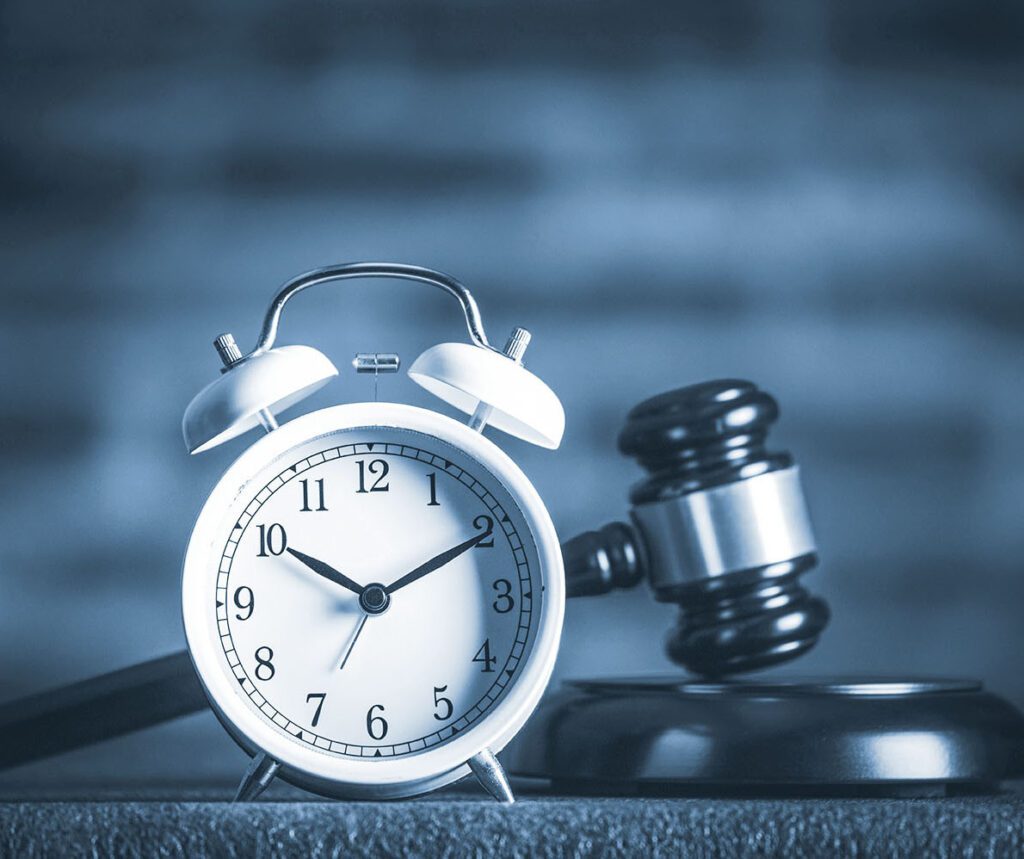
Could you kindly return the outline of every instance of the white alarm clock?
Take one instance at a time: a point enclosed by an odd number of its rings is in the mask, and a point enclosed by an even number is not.
[[[309,790],[344,798],[393,798],[424,793],[473,772],[498,800],[513,798],[495,754],[523,727],[548,683],[557,654],[564,607],[564,576],[557,534],[537,492],[516,464],[481,432],[486,424],[548,448],[559,446],[565,417],[555,393],[521,364],[529,333],[517,328],[503,351],[490,347],[473,296],[452,277],[418,267],[360,262],[317,270],[286,283],[270,305],[257,347],[243,356],[229,334],[215,341],[225,365],[222,375],[192,400],[182,424],[190,452],[204,451],[261,424],[267,432],[233,463],[211,493],[198,517],[183,564],[183,616],[189,651],[211,705],[230,734],[254,757],[237,797],[252,799],[277,775]],[[407,278],[440,287],[461,302],[471,342],[435,345],[413,363],[408,375],[422,386],[471,416],[468,424],[433,411],[392,403],[338,404],[278,425],[276,415],[331,380],[338,371],[323,354],[307,346],[273,347],[282,310],[292,296],[311,285],[356,277]]]

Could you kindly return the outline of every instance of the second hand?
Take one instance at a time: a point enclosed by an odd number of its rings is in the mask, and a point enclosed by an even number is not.
[[[342,658],[339,670],[343,670],[361,633],[369,615],[363,614],[359,621],[355,632],[351,639],[345,652]]]

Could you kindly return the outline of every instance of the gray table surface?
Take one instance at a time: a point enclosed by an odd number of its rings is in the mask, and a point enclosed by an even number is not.
[[[690,856],[1024,856],[1024,794],[1013,790],[994,795],[933,799],[760,799],[565,797],[526,792],[514,806],[502,807],[479,794],[461,790],[407,802],[349,803],[320,801],[303,794],[278,791],[257,803],[234,805],[223,801],[224,791],[119,788],[59,796],[5,791],[0,800],[0,856],[312,856]]]

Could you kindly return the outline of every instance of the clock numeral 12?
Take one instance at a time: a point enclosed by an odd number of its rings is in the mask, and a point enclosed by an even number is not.
[[[275,523],[268,526],[262,525],[258,526],[260,545],[258,557],[279,556],[287,549],[287,535],[282,525]]]
[[[498,658],[491,656],[490,642],[487,638],[472,660],[473,663],[479,663],[483,664],[482,673],[494,673],[494,666]]]
[[[306,478],[299,481],[302,487],[302,506],[299,512],[313,512],[313,508],[310,507],[309,494],[309,482]],[[324,479],[318,479],[314,482],[317,484],[319,504],[315,509],[316,512],[323,512],[327,511],[325,504],[325,498]]]
[[[386,461],[379,459],[374,459],[367,464],[365,460],[356,461],[359,471],[359,483],[358,494],[365,494],[369,492],[389,492],[389,483],[383,483],[389,472],[389,466]],[[367,474],[377,478],[370,487],[366,488]]]

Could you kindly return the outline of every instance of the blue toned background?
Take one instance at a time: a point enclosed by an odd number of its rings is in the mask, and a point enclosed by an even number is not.
[[[535,481],[564,537],[622,515],[636,468],[616,454],[615,437],[627,408],[648,394],[715,376],[750,377],[779,397],[784,413],[774,440],[802,460],[824,561],[809,583],[831,601],[835,617],[818,648],[790,670],[973,673],[1024,706],[1024,531],[1024,338],[1024,10],[1014,2],[694,2],[418,0],[80,3],[9,0],[0,6],[3,134],[0,143],[3,392],[0,417],[0,699],[17,696],[181,648],[178,569],[194,516],[216,478],[252,437],[189,460],[178,433],[184,405],[218,370],[210,340],[225,329],[250,348],[268,299],[282,280],[320,263],[384,258],[443,268],[474,289],[495,339],[515,323],[534,331],[529,364],[561,394],[570,421],[562,450],[552,453],[498,438]],[[344,366],[356,350],[396,350],[408,361],[432,343],[464,337],[454,303],[422,287],[370,284],[307,293],[289,308],[280,342],[312,342]],[[236,779],[244,759],[209,714],[5,775],[5,781]],[[569,604],[559,676],[666,669],[661,643],[674,614],[642,591]],[[372,398],[372,382],[347,373],[312,405]],[[432,404],[404,377],[382,381],[382,398]]]

